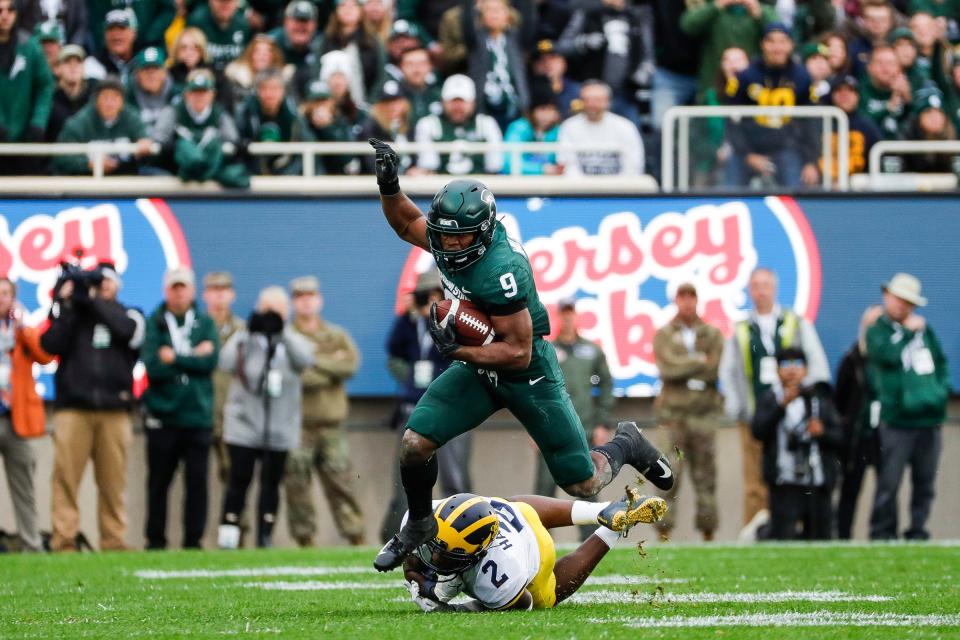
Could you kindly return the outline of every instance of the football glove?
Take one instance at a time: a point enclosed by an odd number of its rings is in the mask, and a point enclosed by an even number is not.
[[[368,141],[374,149],[376,154],[375,165],[378,186],[382,195],[394,195],[400,191],[398,178],[400,162],[398,154],[387,143],[375,138],[369,138]]]
[[[449,606],[421,595],[419,586],[416,581],[411,580],[406,584],[412,600],[423,612],[428,613],[439,611],[449,610]]]
[[[428,322],[428,327],[435,346],[440,353],[445,357],[450,358],[461,346],[457,341],[457,334],[454,324],[454,317],[449,317],[445,326],[441,326],[437,317],[437,303],[433,303],[430,310],[430,314]]]

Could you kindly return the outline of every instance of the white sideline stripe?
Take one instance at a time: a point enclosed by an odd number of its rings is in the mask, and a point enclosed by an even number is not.
[[[379,580],[367,582],[352,581],[346,582],[324,581],[284,581],[252,582],[242,583],[243,587],[269,590],[292,591],[352,590],[365,589],[396,589],[403,588],[403,583],[398,580],[387,581]],[[653,578],[630,576],[605,576],[597,578],[603,582],[595,582],[591,579],[584,587],[588,588],[593,584],[620,585],[649,585],[662,583],[668,580],[657,580]],[[602,591],[614,598],[629,594],[613,591]],[[637,599],[643,600],[642,596]]]
[[[663,543],[653,542],[647,546],[648,550],[666,551],[694,549],[703,550],[736,550],[741,551],[748,549],[761,551],[765,549],[788,550],[806,550],[811,548],[840,550],[847,549],[874,549],[888,547],[934,547],[947,548],[960,547],[960,539],[944,539],[942,540],[914,541],[908,540],[885,540],[869,541],[865,540],[847,541],[777,541],[749,542],[691,542],[683,543],[673,542]],[[562,543],[555,546],[560,550],[570,550],[575,549],[580,545],[573,543]]]
[[[661,584],[682,584],[690,581],[686,578],[673,578],[650,576],[631,576],[619,575],[592,576],[588,578],[584,586],[587,587],[605,585],[621,585],[625,586],[634,585]]]
[[[577,592],[568,601],[579,604],[630,603],[705,604],[710,603],[743,603],[748,604],[777,603],[797,601],[814,602],[885,602],[893,600],[892,597],[876,595],[860,595],[837,591],[792,591],[749,593],[739,592],[717,593],[663,593],[651,594],[606,590]]]
[[[953,627],[960,626],[960,615],[907,615],[896,613],[843,613],[823,611],[805,613],[797,612],[745,614],[712,616],[690,616],[590,619],[594,623],[603,623],[620,622],[626,626],[646,629],[655,628],[752,627],[805,627],[838,626],[869,627],[875,626],[888,627],[940,626]]]
[[[190,570],[140,570],[135,572],[135,576],[142,579],[173,579],[196,578],[247,577],[290,576],[313,576],[355,574],[372,574],[372,568],[365,566],[325,567],[320,566],[314,567],[280,566],[278,567],[262,567],[215,570],[198,569]]]
[[[271,582],[253,582],[241,584],[244,587],[268,590],[291,591],[353,590],[365,590],[388,589],[395,590],[402,589],[404,584],[400,581],[358,582],[294,581],[273,581]]]

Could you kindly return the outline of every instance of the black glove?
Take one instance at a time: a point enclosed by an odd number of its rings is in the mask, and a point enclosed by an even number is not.
[[[371,138],[367,140],[375,150],[376,154],[375,166],[378,186],[382,195],[390,196],[400,192],[398,177],[400,161],[398,154],[386,143],[376,138]]]
[[[454,326],[454,319],[450,318],[445,327],[441,327],[437,317],[437,304],[435,303],[431,306],[428,324],[428,328],[434,343],[438,351],[445,357],[450,358],[454,353],[460,349],[462,345],[457,342],[457,333]]]

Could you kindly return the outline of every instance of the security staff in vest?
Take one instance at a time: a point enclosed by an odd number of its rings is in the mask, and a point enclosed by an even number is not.
[[[656,333],[653,344],[655,360],[659,371],[662,387],[655,403],[659,425],[663,427],[669,440],[669,448],[683,453],[674,465],[675,483],[665,496],[671,503],[668,513],[657,525],[662,538],[669,539],[676,520],[675,507],[682,467],[688,465],[695,490],[696,513],[695,524],[705,541],[712,541],[718,522],[715,452],[716,430],[722,419],[723,401],[717,389],[718,372],[724,341],[720,330],[704,322],[697,313],[698,296],[694,284],[685,283],[678,285],[675,296],[676,316]]]
[[[733,334],[725,344],[719,371],[721,389],[725,397],[725,409],[728,416],[737,421],[743,457],[744,493],[743,529],[741,539],[751,540],[759,527],[769,522],[768,490],[762,476],[762,444],[753,438],[750,428],[757,398],[771,387],[778,378],[776,352],[794,346],[805,353],[807,369],[804,386],[810,386],[818,382],[831,382],[829,364],[814,326],[792,310],[782,308],[777,301],[777,276],[771,269],[761,267],[754,270],[749,279],[748,290],[752,303],[748,316],[735,325]]]

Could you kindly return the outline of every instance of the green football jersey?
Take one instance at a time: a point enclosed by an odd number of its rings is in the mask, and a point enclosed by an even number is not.
[[[447,297],[469,300],[490,315],[496,315],[498,310],[509,311],[522,301],[531,315],[534,336],[544,336],[550,333],[549,316],[537,293],[532,270],[528,257],[520,243],[509,237],[501,224],[497,223],[492,242],[485,254],[473,264],[461,270],[450,271],[438,263]]]

